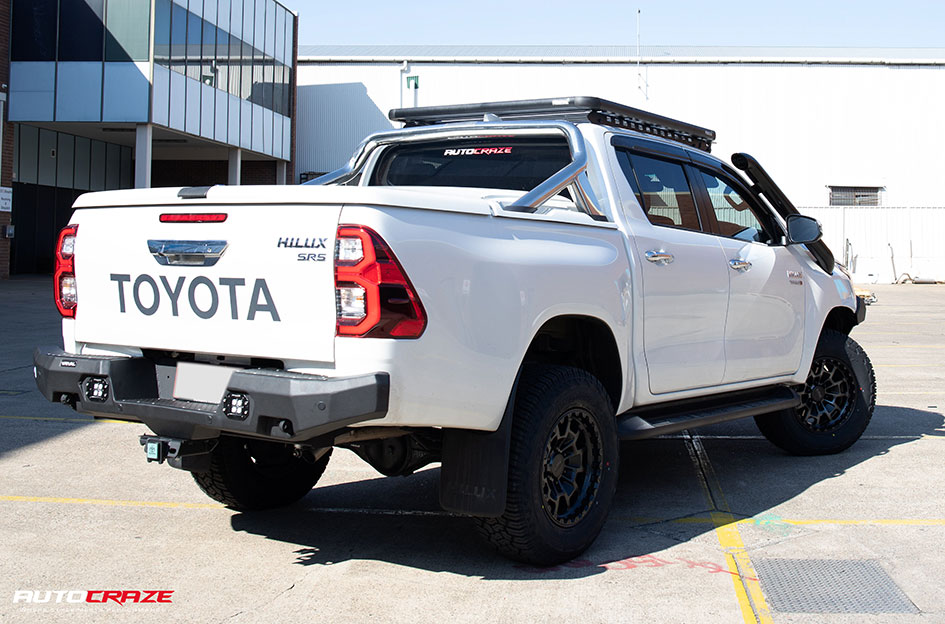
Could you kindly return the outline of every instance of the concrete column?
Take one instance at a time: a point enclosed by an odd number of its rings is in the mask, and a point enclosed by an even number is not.
[[[153,127],[151,124],[136,124],[135,153],[135,188],[151,188],[152,145]]]
[[[239,148],[230,148],[228,156],[228,185],[240,185],[241,181],[241,156],[242,150]]]
[[[278,185],[285,185],[286,181],[287,163],[283,160],[276,160],[276,179],[275,183]]]

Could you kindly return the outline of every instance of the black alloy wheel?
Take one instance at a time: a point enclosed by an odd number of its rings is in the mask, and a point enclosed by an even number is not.
[[[533,364],[523,370],[516,395],[510,443],[506,510],[500,516],[475,518],[481,535],[502,554],[517,561],[544,566],[565,562],[584,552],[594,541],[602,529],[614,497],[619,467],[619,449],[614,411],[611,398],[598,379],[587,371],[567,366]]]
[[[875,404],[876,388],[875,376],[871,362],[861,347],[849,335],[825,328],[816,347],[810,370],[803,386],[798,388],[801,401],[797,407],[755,417],[759,430],[772,443],[791,454],[800,455],[822,455],[840,452],[852,445],[862,434],[870,422]]]
[[[544,510],[555,524],[562,527],[572,526],[584,518],[593,505],[600,487],[604,465],[601,435],[594,419],[587,410],[578,408],[564,412],[554,426],[546,442],[543,460],[542,491]]]
[[[839,359],[831,357],[822,357],[814,361],[804,387],[800,392],[802,403],[796,410],[796,416],[804,427],[811,432],[828,432],[840,428],[851,416],[859,387],[854,374],[849,365]]]

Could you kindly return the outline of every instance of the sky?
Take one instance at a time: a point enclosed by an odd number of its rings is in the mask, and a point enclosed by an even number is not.
[[[790,1],[776,0],[639,0],[627,2],[604,2],[512,0],[358,0],[351,2],[329,2],[310,0],[279,0],[300,15],[299,45],[390,44],[444,45],[637,45],[637,9],[641,12],[641,45],[895,47],[945,47],[945,0],[796,0]]]

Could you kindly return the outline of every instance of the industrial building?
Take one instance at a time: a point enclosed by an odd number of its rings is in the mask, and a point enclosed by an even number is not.
[[[945,99],[945,49],[745,48],[586,46],[300,46],[298,71],[299,133],[296,167],[301,179],[342,165],[365,134],[392,128],[386,112],[397,107],[581,95],[598,96],[717,130],[713,153],[726,159],[734,152],[746,152],[758,158],[798,207],[822,220],[828,244],[862,282],[889,282],[906,277],[945,280],[945,249],[936,238],[945,228],[945,200],[935,180],[945,166],[945,120],[938,110]]]

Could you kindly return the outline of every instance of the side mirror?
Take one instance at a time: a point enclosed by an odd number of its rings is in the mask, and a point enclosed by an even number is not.
[[[807,244],[816,242],[822,238],[822,231],[820,223],[815,219],[811,217],[797,214],[793,214],[788,216],[786,220],[787,228],[787,236],[789,244]]]

